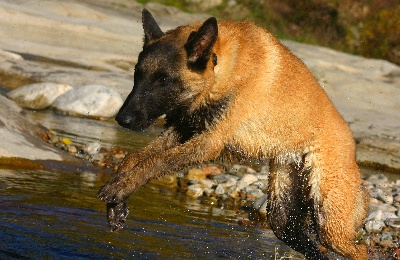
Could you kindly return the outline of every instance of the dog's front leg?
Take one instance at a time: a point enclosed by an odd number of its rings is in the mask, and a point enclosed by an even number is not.
[[[178,145],[178,136],[176,132],[171,128],[164,132],[158,137],[152,141],[144,148],[138,151],[134,151],[127,154],[118,167],[118,174],[129,171],[135,167],[139,162],[143,161],[152,156],[162,153],[166,150]]]
[[[109,222],[111,226],[111,230],[117,230],[122,228],[128,212],[126,208],[126,202],[131,193],[148,182],[150,179],[159,177],[164,175],[171,174],[184,169],[191,165],[215,158],[219,155],[223,147],[223,137],[217,138],[210,134],[203,134],[193,138],[185,143],[166,150],[162,153],[151,156],[140,162],[133,168],[125,172],[121,172],[116,176],[105,184],[100,190],[98,196],[107,203]]]
[[[173,129],[167,130],[143,149],[139,151],[129,152],[131,153],[127,154],[121,163],[118,168],[118,173],[123,175],[130,171],[139,163],[154,155],[162,153],[166,150],[178,144],[178,137],[176,133]],[[107,218],[112,231],[116,231],[123,227],[127,217],[129,211],[126,206],[126,199],[117,202],[107,203]],[[99,196],[101,199],[101,194],[102,188],[99,192]]]

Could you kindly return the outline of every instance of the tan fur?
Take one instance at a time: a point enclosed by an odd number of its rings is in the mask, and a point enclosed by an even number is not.
[[[271,34],[249,21],[238,23],[218,21],[218,38],[212,50],[218,58],[218,64],[214,67],[211,62],[204,73],[189,70],[184,64],[178,70],[188,90],[182,95],[182,99],[196,98],[189,109],[195,110],[199,106],[214,102],[227,95],[234,96],[229,107],[218,122],[205,131],[182,144],[178,142],[176,135],[168,130],[142,151],[129,154],[119,168],[119,175],[105,185],[101,194],[112,193],[116,199],[111,201],[117,202],[124,199],[151,178],[173,173],[190,165],[217,158],[223,150],[228,150],[240,159],[257,160],[271,160],[271,176],[270,198],[278,201],[286,199],[282,185],[292,186],[290,171],[286,167],[288,159],[300,155],[306,155],[304,165],[311,169],[305,185],[310,192],[306,194],[313,202],[317,225],[317,232],[322,245],[352,259],[367,259],[367,252],[365,246],[356,246],[354,242],[356,231],[368,211],[368,199],[360,185],[360,174],[355,161],[355,145],[349,128],[318,83],[303,63],[297,58]],[[187,55],[183,47],[190,33],[197,30],[201,24],[197,24],[178,28],[165,34],[160,40],[171,41],[183,49],[181,53],[183,60]]]

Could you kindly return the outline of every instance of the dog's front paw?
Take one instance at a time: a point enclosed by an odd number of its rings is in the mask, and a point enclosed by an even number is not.
[[[107,182],[99,191],[98,193],[98,197],[105,202],[110,203],[121,203],[127,200],[128,195],[124,194],[125,193],[123,188],[124,186],[119,176],[117,176]]]
[[[129,211],[126,206],[126,200],[125,202],[119,203],[107,203],[107,216],[109,225],[112,232],[122,229],[126,221],[127,216],[129,213]]]

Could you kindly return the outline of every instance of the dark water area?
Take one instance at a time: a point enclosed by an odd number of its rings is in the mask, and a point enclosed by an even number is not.
[[[270,230],[257,227],[240,226],[237,222],[245,217],[235,208],[210,203],[204,204],[170,188],[150,184],[141,188],[130,197],[128,204],[130,211],[125,228],[117,233],[111,233],[108,228],[105,211],[105,204],[97,198],[96,193],[110,176],[100,171],[76,169],[67,165],[57,164],[50,170],[0,169],[0,259],[227,259],[269,259],[289,254],[295,259],[302,259],[301,255],[291,250],[276,238]],[[67,116],[48,111],[26,111],[26,116],[32,120],[79,144],[98,142],[105,148],[122,147],[132,151],[143,147],[161,131],[155,126],[141,133],[134,133],[123,129],[114,122]]]
[[[237,211],[214,205],[204,205],[180,193],[151,184],[138,190],[129,200],[130,215],[124,229],[116,233],[109,232],[105,215],[105,206],[96,196],[97,191],[103,183],[104,176],[89,172],[80,172],[62,173],[43,171],[0,169],[0,259],[7,259],[210,259],[228,258],[233,259],[257,259],[274,257],[277,246],[280,254],[296,254],[274,237],[272,231],[253,227],[244,227],[237,224]]]

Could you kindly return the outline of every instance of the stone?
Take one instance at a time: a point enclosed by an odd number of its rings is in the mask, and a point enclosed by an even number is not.
[[[233,186],[237,184],[237,179],[232,177],[229,177],[226,182],[221,185],[225,188],[228,188]]]
[[[204,188],[212,188],[215,184],[214,182],[208,179],[203,179],[199,181],[199,184]]]
[[[366,222],[365,226],[365,230],[369,233],[375,232],[379,232],[385,227],[385,223],[383,221],[377,220],[370,220]]]
[[[56,99],[52,105],[52,107],[71,115],[78,115],[94,117],[103,117],[108,118],[116,115],[123,103],[123,101],[119,93],[112,89],[102,85],[91,84],[79,87],[76,87]]]
[[[382,214],[383,214],[381,210],[377,210],[370,212],[367,218],[366,219],[367,221],[371,220],[375,220],[377,221],[382,220]]]
[[[382,193],[378,193],[378,198],[387,204],[392,204],[393,202],[393,197],[392,195],[387,193],[388,192],[380,192]]]
[[[393,206],[386,204],[381,204],[379,205],[378,205],[377,209],[381,210],[383,212],[396,212],[397,208]]]
[[[188,189],[186,193],[188,196],[196,198],[201,196],[203,194],[204,190],[201,186],[200,184],[194,184],[189,186],[188,185]]]
[[[57,98],[73,88],[72,86],[65,84],[61,84],[49,82],[44,82],[42,83],[38,83],[26,85],[13,90],[7,93],[7,97],[11,98],[21,106],[25,108],[37,110],[46,108],[53,104],[53,103]]]
[[[90,155],[98,154],[101,148],[101,144],[98,142],[91,142],[93,143],[88,143],[85,147],[85,151]]]
[[[223,172],[221,168],[213,165],[205,167],[202,169],[206,176],[207,176],[211,174],[217,175],[222,173]]]
[[[215,190],[215,194],[218,195],[223,195],[225,192],[225,190],[221,184],[218,184]]]
[[[187,178],[190,179],[199,180],[197,181],[206,179],[206,175],[201,169],[193,168],[188,171]]]
[[[268,196],[268,194],[265,194],[261,196],[253,202],[252,207],[260,213],[265,214],[266,214],[267,210]]]
[[[64,156],[60,153],[62,152],[46,142],[42,141],[44,133],[43,129],[39,126],[29,121],[21,115],[21,108],[13,101],[1,95],[0,96],[0,135],[3,141],[0,144],[0,159],[4,158],[6,165],[8,162],[8,158],[21,158],[29,160],[49,160],[62,161]]]
[[[258,180],[256,176],[252,174],[245,174],[237,183],[237,188],[236,188],[238,191],[243,189],[244,188],[248,186],[252,183]]]

